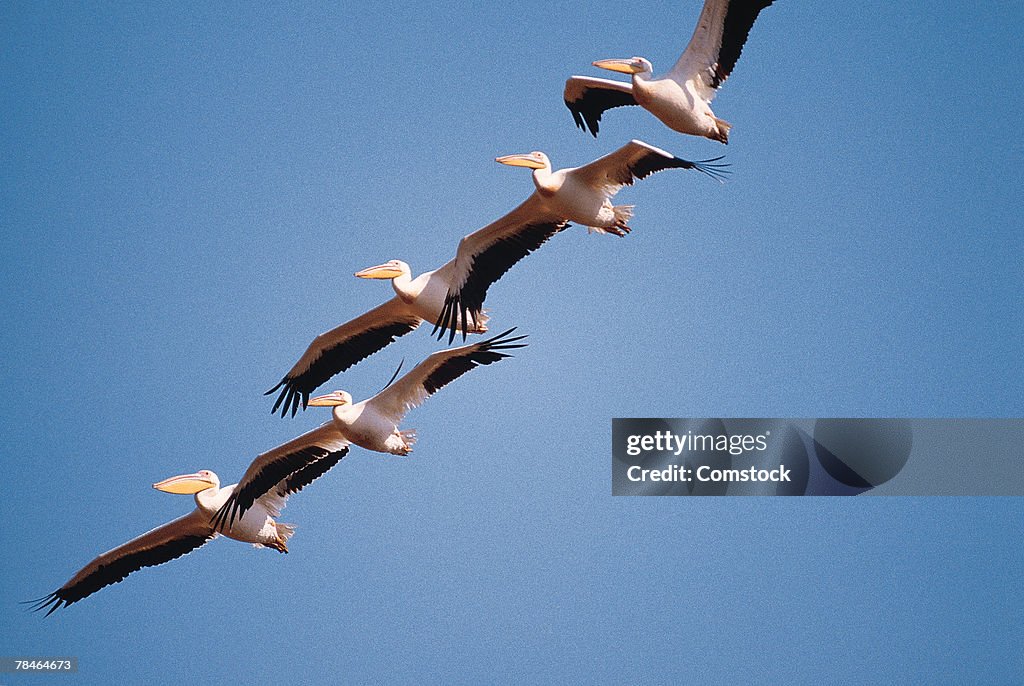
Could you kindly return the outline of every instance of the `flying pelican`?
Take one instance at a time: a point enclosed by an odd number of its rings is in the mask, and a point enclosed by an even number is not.
[[[438,390],[479,365],[489,365],[511,355],[503,351],[524,347],[526,343],[520,343],[526,336],[509,337],[514,328],[493,337],[470,345],[434,352],[408,373],[369,399],[354,404],[351,394],[340,390],[311,399],[308,404],[314,406],[334,407],[331,420],[282,448],[258,457],[250,466],[237,486],[226,500],[222,501],[213,523],[215,528],[231,527],[238,516],[244,520],[270,489],[289,474],[314,468],[323,458],[321,454],[324,450],[347,450],[350,443],[372,451],[404,456],[409,454],[416,439],[416,430],[401,430],[398,426],[408,411],[420,405]]]
[[[409,265],[399,259],[355,272],[356,277],[367,279],[390,279],[396,295],[391,299],[348,322],[316,337],[291,369],[265,396],[281,390],[271,412],[276,413],[280,407],[282,418],[290,412],[293,417],[301,405],[305,410],[311,392],[335,375],[344,371],[390,344],[398,338],[415,330],[423,320],[436,321],[441,312],[449,289],[454,260],[436,270],[424,273],[414,279]],[[487,315],[474,320],[463,333],[487,333]]]
[[[567,227],[570,221],[586,226],[592,232],[623,236],[630,231],[629,222],[634,206],[612,206],[611,200],[621,188],[658,171],[671,168],[694,169],[713,178],[722,179],[726,165],[713,164],[722,158],[694,162],[678,158],[667,152],[638,140],[634,140],[619,149],[584,166],[553,171],[549,158],[541,151],[495,158],[501,164],[530,168],[536,190],[525,202],[503,218],[463,238],[459,245],[451,277],[452,281],[440,318],[436,322],[435,331],[449,329],[449,342],[453,341],[457,328],[464,331],[483,316],[482,306],[489,286],[499,279],[511,266],[537,248],[553,234]]]
[[[80,570],[64,585],[52,593],[34,601],[36,610],[47,608],[47,617],[61,607],[66,607],[112,584],[120,582],[130,574],[144,567],[163,564],[195,550],[218,535],[211,521],[220,507],[230,498],[236,488],[234,484],[221,488],[218,476],[208,469],[173,477],[153,484],[153,488],[169,493],[194,495],[196,509],[186,515],[159,527],[99,556]],[[276,521],[289,496],[299,491],[328,470],[347,453],[347,442],[319,435],[316,441],[304,441],[307,456],[302,467],[289,472],[276,482],[269,485],[246,513],[223,533],[230,538],[287,553],[287,542],[294,532],[294,526]],[[294,452],[294,442],[307,438],[299,438],[256,459]]]
[[[506,216],[462,238],[455,258],[438,269],[414,277],[408,264],[396,259],[355,273],[358,278],[391,280],[396,296],[380,306],[332,330],[317,336],[288,373],[266,395],[280,391],[271,413],[280,410],[282,417],[308,406],[311,393],[329,379],[417,328],[423,320],[435,322],[434,332],[450,329],[449,343],[460,330],[465,341],[467,333],[486,333],[488,317],[482,308],[487,289],[510,268],[574,221],[590,226],[594,231],[624,235],[629,229],[630,206],[611,207],[610,199],[622,186],[660,170],[674,167],[697,170],[718,179],[725,171],[712,160],[689,162],[640,141],[633,141],[617,151],[583,167],[552,172],[548,159],[542,152],[496,158],[506,165],[533,167],[537,191]]]
[[[631,84],[611,80],[573,75],[567,80],[564,93],[565,104],[569,108],[578,127],[597,136],[601,117],[606,110],[624,105],[639,105],[646,109],[670,128],[681,133],[705,137],[727,144],[731,125],[715,116],[709,106],[717,90],[730,74],[759,12],[774,0],[705,0],[695,31],[686,49],[671,70],[654,79],[652,63],[641,56],[624,59],[606,59],[593,62],[596,67],[633,75]]]

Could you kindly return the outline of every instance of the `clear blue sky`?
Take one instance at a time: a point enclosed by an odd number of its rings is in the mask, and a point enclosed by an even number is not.
[[[1022,499],[613,499],[610,495],[611,416],[1020,416],[1024,394],[1022,277],[1021,4],[779,2],[764,12],[714,110],[734,125],[729,147],[675,134],[638,109],[609,112],[597,141],[575,129],[561,98],[562,81],[572,73],[599,75],[591,60],[640,54],[666,69],[687,43],[700,2],[489,3],[428,7],[138,6],[6,3],[0,11],[0,224],[3,234],[4,512],[0,654],[78,655],[81,673],[60,683],[350,680],[704,682],[1016,681],[1022,676]],[[390,286],[351,277],[359,269],[398,257],[422,272],[449,260],[460,237],[507,212],[533,191],[528,172],[494,164],[495,155],[544,149],[557,167],[582,164],[636,137],[695,160],[725,153],[734,173],[725,186],[693,173],[665,172],[622,192],[620,202],[637,204],[633,234],[621,240],[572,229],[517,266],[490,291],[494,327],[519,326],[532,343],[512,360],[471,373],[408,417],[421,440],[408,460],[356,451],[291,503],[283,519],[299,525],[288,556],[220,540],[169,565],[143,571],[48,619],[20,612],[14,602],[52,591],[97,554],[192,508],[191,499],[154,492],[151,482],[206,467],[233,483],[254,456],[327,419],[320,411],[281,421],[261,394],[289,368],[313,336],[384,300]],[[329,383],[363,398],[383,385],[401,358],[416,362],[436,346],[423,330]]]

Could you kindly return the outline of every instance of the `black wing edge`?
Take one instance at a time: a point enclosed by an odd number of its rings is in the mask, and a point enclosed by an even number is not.
[[[241,518],[254,502],[281,481],[330,454],[329,450],[320,446],[314,445],[304,447],[286,454],[267,464],[246,484],[238,486],[229,498],[214,515],[211,519],[211,524],[216,531],[221,531],[232,526],[236,518]]]
[[[59,589],[41,598],[20,602],[32,606],[29,611],[36,612],[46,609],[45,617],[49,616],[57,610],[77,602],[109,585],[118,583],[132,573],[145,567],[158,565],[171,561],[192,551],[209,541],[215,534],[212,530],[208,536],[191,535],[172,540],[159,546],[127,555],[102,566],[73,586]]]
[[[693,169],[723,183],[730,172],[728,163],[715,164],[724,158],[723,156],[697,161],[691,161],[675,157],[667,157],[657,152],[652,151],[634,162],[629,168],[632,175],[638,179],[643,179],[656,172],[671,168]]]
[[[564,100],[566,106],[572,114],[575,123],[578,128],[584,131],[588,130],[596,139],[599,129],[599,123],[604,112],[615,107],[628,106],[637,106],[638,104],[632,94],[616,90],[593,87],[587,87],[581,96],[574,101]]]
[[[773,0],[748,0],[741,2],[735,0],[730,2],[724,22],[722,42],[712,76],[711,87],[717,89],[727,79],[739,58],[753,26],[761,10],[772,4]]]
[[[332,452],[309,465],[293,473],[285,480],[284,485],[278,492],[282,497],[297,493],[331,469],[343,458],[349,453],[349,447],[347,446],[337,451]]]
[[[445,303],[431,333],[441,341],[448,330],[448,345],[452,343],[461,325],[462,340],[466,341],[470,320],[476,327],[477,315],[481,312],[488,288],[497,281],[516,263],[540,247],[554,235],[570,227],[567,221],[527,225],[522,231],[500,238],[474,257],[466,281],[457,292],[448,291]]]
[[[469,299],[461,294],[465,291],[465,285],[459,292],[453,293],[450,290],[446,296],[444,305],[431,333],[432,337],[436,333],[438,341],[442,341],[447,330],[449,337],[449,346],[453,341],[460,328],[459,324],[461,316],[462,325],[461,330],[462,341],[466,341],[470,319],[476,325],[479,308],[471,308],[464,303]],[[481,305],[486,295],[486,287],[484,288],[484,297],[471,298],[480,301]]]
[[[282,419],[290,413],[293,418],[301,406],[305,411],[311,392],[334,376],[345,371],[359,362],[394,342],[397,338],[410,332],[419,326],[419,320],[415,323],[402,322],[361,332],[322,352],[306,371],[296,377],[284,376],[275,386],[263,394],[270,395],[281,389],[278,397],[270,413],[275,414],[280,410]]]
[[[457,378],[478,366],[491,364],[511,355],[502,351],[526,347],[527,343],[519,343],[528,336],[524,335],[509,337],[517,328],[513,328],[476,344],[462,354],[448,359],[440,365],[424,379],[423,384],[428,394],[432,394]]]

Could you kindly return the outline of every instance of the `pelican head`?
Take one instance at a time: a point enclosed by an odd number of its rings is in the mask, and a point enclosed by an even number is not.
[[[537,169],[550,168],[550,162],[548,157],[543,152],[537,151],[526,154],[516,154],[497,157],[495,161],[506,165],[513,166],[526,167],[532,169]]]
[[[330,393],[312,398],[308,402],[308,406],[322,406],[331,407],[352,404],[352,397],[348,392],[337,390]]]
[[[409,265],[403,261],[397,260],[391,260],[383,264],[367,268],[354,274],[357,277],[371,279],[393,279],[405,274],[411,273]]]
[[[635,56],[628,59],[609,59],[594,61],[592,65],[604,69],[627,74],[650,73],[654,70],[651,62],[642,57]]]
[[[153,484],[153,488],[165,492],[176,494],[194,494],[212,488],[219,488],[220,484],[218,476],[214,472],[207,470],[202,470],[198,472],[171,477],[160,482]]]

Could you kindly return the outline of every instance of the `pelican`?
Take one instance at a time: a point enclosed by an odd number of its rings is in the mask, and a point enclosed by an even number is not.
[[[193,473],[175,476],[153,484],[153,488],[168,493],[194,495],[196,507],[192,512],[161,526],[99,556],[80,570],[62,587],[42,598],[32,601],[35,610],[47,609],[46,616],[83,599],[109,585],[120,582],[130,574],[145,567],[163,564],[193,551],[218,535],[211,521],[220,507],[231,497],[236,488],[234,484],[221,488],[218,476],[208,469]],[[289,496],[297,492],[324,473],[347,453],[347,445],[342,441],[321,441],[308,445],[308,456],[301,468],[291,471],[275,483],[271,483],[239,520],[221,532],[229,538],[286,553],[287,543],[294,532],[294,525],[276,521]],[[266,455],[274,455],[282,450],[288,452],[290,443]]]
[[[581,168],[552,171],[548,157],[540,152],[496,158],[502,164],[532,168],[537,191],[509,214],[461,239],[455,258],[438,269],[414,277],[408,264],[396,259],[355,273],[362,279],[390,279],[396,297],[356,318],[315,338],[292,368],[266,395],[280,391],[271,413],[295,415],[299,407],[307,408],[311,393],[329,379],[417,328],[424,319],[434,323],[440,339],[449,328],[449,344],[458,332],[486,334],[488,317],[482,308],[487,289],[516,263],[575,221],[601,233],[626,234],[632,206],[613,207],[609,200],[623,186],[657,171],[673,167],[696,170],[720,179],[725,165],[712,164],[718,159],[693,162],[677,158],[669,153],[639,141],[633,141],[617,151]]]
[[[632,75],[631,83],[574,75],[567,80],[564,93],[565,104],[569,108],[578,127],[597,136],[601,117],[606,110],[619,106],[638,105],[646,109],[670,128],[681,133],[705,137],[727,144],[731,125],[715,116],[710,107],[717,90],[728,77],[740,55],[743,46],[760,11],[771,4],[773,0],[705,0],[695,31],[686,49],[671,70],[654,79],[652,63],[643,57],[598,60],[592,63],[595,67]]]
[[[395,297],[346,323],[316,337],[296,363],[265,396],[281,390],[271,412],[276,413],[280,407],[282,418],[290,412],[294,417],[300,405],[306,409],[311,392],[331,378],[392,343],[399,337],[414,331],[424,320],[436,321],[442,311],[450,285],[454,259],[437,270],[426,272],[413,279],[410,265],[400,260],[391,261],[356,272],[354,276],[365,279],[391,279]],[[462,333],[487,333],[487,316],[481,314]]]
[[[214,528],[231,527],[236,518],[241,516],[243,521],[271,488],[288,475],[296,472],[303,473],[319,464],[324,450],[347,450],[351,443],[372,451],[404,456],[411,452],[417,437],[416,430],[402,430],[398,426],[408,411],[422,404],[429,396],[477,366],[488,365],[510,356],[507,350],[525,347],[521,342],[526,336],[510,336],[516,329],[511,329],[493,337],[470,345],[434,352],[408,373],[369,399],[355,403],[349,392],[338,390],[309,400],[309,406],[333,407],[332,419],[289,444],[257,458],[250,466],[237,486],[226,500],[222,501],[214,520]]]
[[[463,238],[459,245],[451,277],[452,281],[441,315],[435,325],[435,332],[449,330],[449,343],[453,340],[457,329],[465,330],[484,315],[482,307],[489,286],[499,279],[511,266],[544,243],[552,235],[574,222],[588,227],[588,231],[623,236],[631,230],[628,224],[634,208],[629,205],[612,206],[611,200],[621,188],[658,171],[671,168],[694,169],[713,178],[722,179],[726,165],[715,164],[721,157],[694,162],[678,158],[667,152],[638,140],[634,140],[619,149],[584,166],[553,171],[549,158],[542,151],[496,157],[498,163],[532,169],[535,191],[525,202],[501,219]]]

